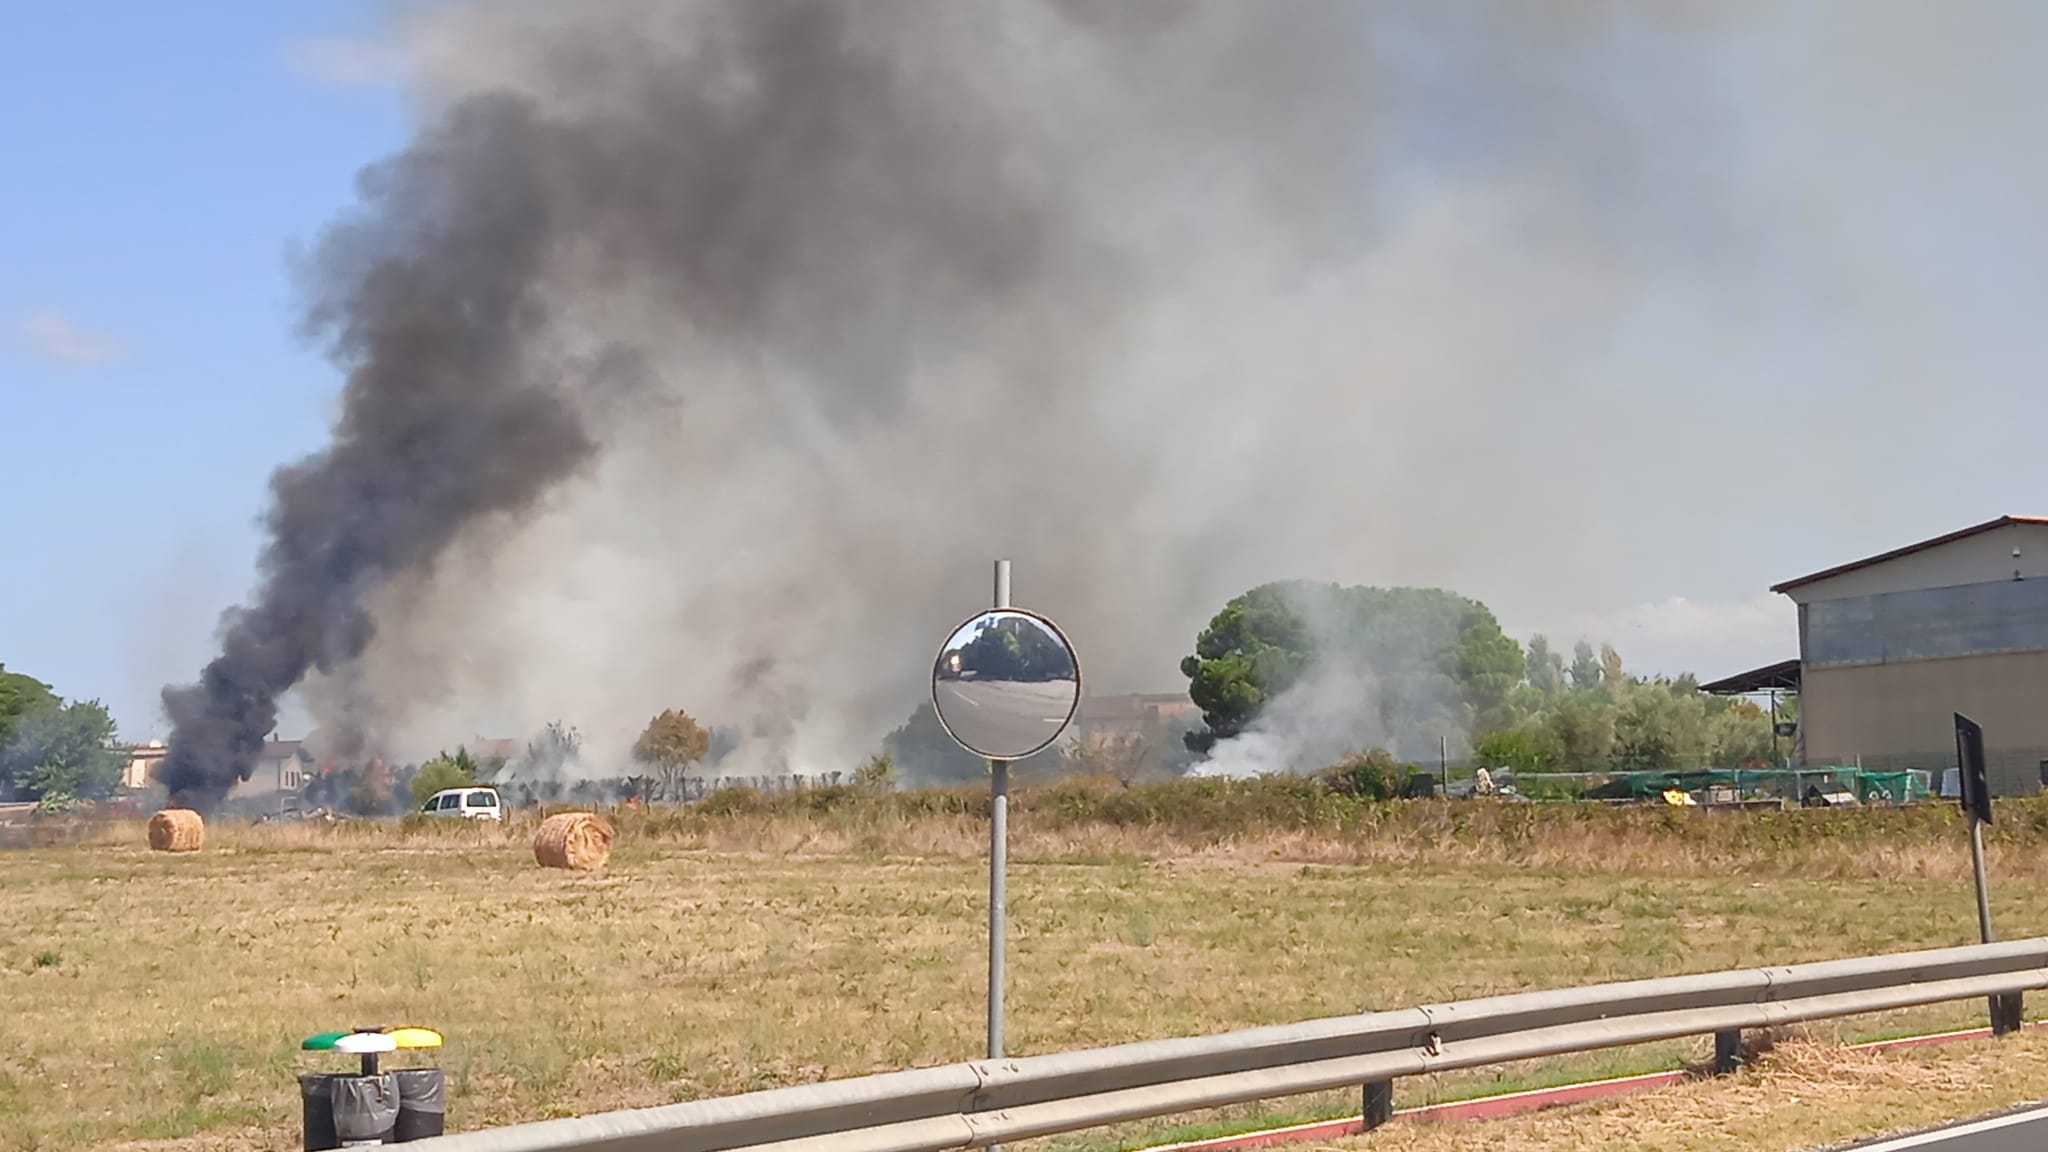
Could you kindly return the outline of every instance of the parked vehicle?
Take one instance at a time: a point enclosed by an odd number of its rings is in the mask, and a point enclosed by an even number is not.
[[[433,816],[498,821],[503,820],[502,807],[496,789],[485,787],[469,787],[443,790],[430,797],[421,808],[420,813]]]

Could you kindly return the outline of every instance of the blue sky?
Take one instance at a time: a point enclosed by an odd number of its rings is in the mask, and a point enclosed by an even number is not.
[[[107,699],[129,738],[154,732],[154,692],[167,679],[190,678],[209,647],[216,615],[249,587],[268,473],[320,444],[338,375],[299,337],[289,257],[350,201],[356,170],[402,145],[406,113],[393,87],[350,82],[374,62],[351,55],[348,41],[373,29],[373,8],[324,0],[214,0],[194,5],[70,0],[19,7],[0,41],[0,139],[8,143],[0,196],[0,467],[13,494],[0,536],[0,661],[53,683],[62,694]]]

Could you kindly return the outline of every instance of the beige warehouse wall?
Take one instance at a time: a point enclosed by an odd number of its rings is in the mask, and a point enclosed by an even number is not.
[[[2019,791],[2026,766],[2018,763],[2048,747],[2048,652],[2040,651],[1873,665],[1805,669],[1800,702],[1805,758],[1808,763],[1850,763],[1860,756],[1868,766],[1900,767],[1899,757],[1942,756],[1944,764],[1953,758],[1953,713],[1961,712],[1983,725],[1994,761],[2014,760],[2003,774],[2015,777],[2001,792]]]

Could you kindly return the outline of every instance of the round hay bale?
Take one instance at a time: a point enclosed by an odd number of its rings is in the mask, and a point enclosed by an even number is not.
[[[578,870],[596,870],[608,861],[614,832],[609,822],[595,814],[583,812],[568,812],[549,816],[540,825],[534,841],[535,857],[540,866]]]
[[[154,814],[148,825],[148,839],[152,850],[170,852],[191,852],[201,850],[204,838],[204,823],[198,812],[188,809],[164,809]]]

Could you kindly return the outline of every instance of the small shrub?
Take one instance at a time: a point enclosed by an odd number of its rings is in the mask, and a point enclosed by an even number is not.
[[[1385,801],[1400,795],[1402,775],[1400,766],[1391,754],[1378,748],[1365,753],[1349,756],[1317,774],[1316,779],[1333,794],[1356,799],[1375,801]]]
[[[886,753],[878,753],[863,763],[855,770],[852,782],[854,787],[872,791],[893,791],[896,773],[893,758]]]

